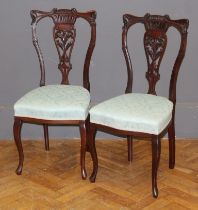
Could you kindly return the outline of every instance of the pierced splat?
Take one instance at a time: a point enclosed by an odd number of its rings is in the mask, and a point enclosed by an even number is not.
[[[156,95],[155,87],[157,82],[160,78],[159,69],[167,44],[167,39],[166,32],[168,28],[168,26],[164,20],[169,20],[169,18],[166,14],[166,16],[160,16],[154,15],[152,16],[148,14],[146,15],[145,16],[145,25],[146,31],[144,37],[144,45],[146,56],[148,68],[148,70],[146,73],[146,77],[148,81],[149,85],[149,89],[147,93]]]
[[[148,66],[148,70],[146,73],[146,77],[149,83],[149,88],[148,93],[156,95],[155,87],[157,82],[160,78],[159,70],[160,64],[164,54],[166,48],[167,42],[167,38],[166,34],[162,33],[159,31],[147,31],[144,36],[144,44],[147,61]]]
[[[68,78],[69,72],[72,68],[72,66],[70,62],[72,50],[75,42],[76,32],[75,27],[74,29],[73,25],[64,25],[60,24],[62,25],[56,25],[54,28],[54,39],[58,53],[59,57],[59,63],[58,67],[62,74],[62,84],[69,84],[69,82]]]
[[[93,52],[95,46],[96,38],[96,11],[93,10],[85,12],[79,12],[75,9],[67,10],[69,9],[54,9],[48,12],[36,10],[31,10],[30,14],[32,19],[32,41],[36,51],[39,61],[41,73],[40,86],[45,86],[45,67],[44,58],[39,44],[39,40],[37,34],[37,24],[42,20],[46,18],[54,22],[52,33],[53,33],[53,38],[58,52],[59,58],[59,63],[58,67],[62,73],[62,84],[69,84],[68,78],[68,74],[72,67],[70,61],[70,59],[76,36],[76,29],[73,27],[77,19],[83,19],[89,24],[90,28],[90,39],[84,61],[83,74],[83,87],[90,91],[89,72],[90,63]],[[80,125],[81,140],[80,161],[81,169],[81,173],[82,179],[86,179],[85,159],[87,134],[89,122],[89,116],[85,119],[78,118],[70,116],[70,118],[60,119],[48,119],[44,116],[36,117],[30,113],[29,117],[19,116],[20,115],[14,116],[15,120],[13,128],[14,137],[19,155],[19,164],[16,172],[19,176],[22,173],[24,157],[23,151],[23,147],[21,141],[21,132],[22,124],[27,122],[32,123],[43,125],[44,130],[45,148],[47,150],[49,150],[49,140],[48,125]],[[60,106],[57,106],[56,112],[62,111]],[[20,104],[19,108],[24,105]],[[65,109],[69,108],[66,105]],[[42,110],[43,108],[42,104],[41,106]],[[75,90],[73,94],[75,95]],[[75,109],[75,106],[72,107]],[[54,45],[53,40],[52,43]],[[55,112],[51,110],[53,113]]]
[[[54,16],[52,16],[55,26],[54,25],[53,35],[55,44],[58,52],[59,58],[59,62],[58,67],[62,74],[62,80],[61,84],[69,84],[68,76],[71,69],[72,69],[72,65],[70,61],[71,59],[71,55],[73,47],[75,42],[76,34],[76,30],[74,27],[75,22],[77,17],[75,8],[71,10],[58,10]]]
[[[61,84],[69,85],[69,78],[68,80],[70,70],[72,69],[71,58],[72,51],[75,43],[76,37],[76,31],[75,24],[77,19],[81,18],[88,22],[91,28],[91,35],[89,44],[84,62],[83,75],[83,85],[88,91],[90,87],[89,78],[89,69],[91,57],[95,46],[96,34],[96,25],[95,21],[96,17],[96,11],[90,11],[83,13],[79,12],[75,9],[56,9],[56,8],[51,11],[47,12],[36,10],[31,10],[32,24],[32,35],[33,43],[35,47],[39,60],[41,72],[41,76],[40,85],[41,86],[45,85],[45,67],[44,60],[37,36],[37,25],[39,21],[45,18],[51,18],[54,24],[53,29],[53,37],[58,54],[59,61],[58,62],[58,68],[62,75],[62,79]]]

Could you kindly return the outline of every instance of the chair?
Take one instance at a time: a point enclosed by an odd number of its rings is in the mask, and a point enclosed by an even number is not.
[[[163,135],[168,131],[169,145],[169,168],[173,169],[175,164],[175,117],[176,95],[176,86],[177,78],[181,64],[185,54],[187,39],[188,19],[175,20],[171,20],[168,15],[163,16],[146,14],[144,17],[138,17],[128,14],[122,16],[124,25],[122,31],[122,48],[126,62],[128,78],[125,94],[113,98],[103,102],[90,109],[90,133],[89,146],[93,161],[93,171],[90,177],[90,182],[95,182],[98,166],[97,152],[95,146],[95,136],[98,129],[104,131],[126,136],[128,144],[128,160],[132,162],[132,142],[133,136],[142,137],[150,137],[152,140],[152,189],[153,197],[157,198],[158,194],[157,181],[157,174],[160,158],[161,145],[160,140]],[[128,48],[127,41],[128,29],[138,23],[144,24],[145,29],[144,40],[143,40],[148,68],[146,74],[146,78],[148,81],[148,94],[136,93],[132,93],[133,74],[132,65]],[[160,78],[159,69],[167,44],[167,37],[166,32],[171,27],[176,28],[181,37],[180,47],[172,71],[169,89],[169,99],[161,96],[157,96],[155,88],[157,82]]]
[[[85,159],[85,155],[87,147],[86,143],[87,133],[87,124],[89,123],[88,112],[90,101],[90,93],[89,70],[90,62],[95,45],[96,37],[96,22],[95,24],[96,15],[96,11],[79,12],[75,9],[67,10],[69,9],[54,9],[49,12],[34,10],[30,12],[32,20],[32,36],[33,44],[36,50],[40,64],[41,74],[40,87],[37,88],[29,92],[17,101],[14,106],[14,124],[13,126],[14,138],[19,154],[19,163],[16,172],[19,176],[22,172],[24,157],[21,139],[21,129],[23,123],[34,123],[43,125],[44,129],[45,149],[49,151],[48,125],[79,125],[80,129],[81,139],[80,162],[81,166],[81,175],[83,179],[86,179]],[[37,37],[37,24],[42,20],[47,18],[50,19],[54,22],[52,32],[54,41],[58,54],[59,61],[58,68],[61,72],[62,78],[61,84],[55,85],[45,85],[45,68],[43,56]],[[77,19],[87,21],[90,27],[90,38],[84,62],[83,75],[83,87],[80,86],[70,85],[68,77],[69,73],[72,68],[71,62],[71,55],[75,43],[77,31],[75,25]]]

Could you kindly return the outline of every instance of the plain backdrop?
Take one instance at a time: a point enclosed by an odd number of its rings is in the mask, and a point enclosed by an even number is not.
[[[90,67],[91,96],[93,105],[107,99],[124,93],[126,82],[126,67],[124,58],[121,47],[122,14],[126,13],[130,13],[137,16],[142,16],[146,13],[165,15],[163,14],[169,14],[172,19],[188,18],[190,23],[188,41],[186,55],[183,62],[178,79],[177,88],[176,129],[176,138],[198,138],[198,85],[197,81],[198,75],[198,23],[197,25],[198,15],[197,11],[198,5],[198,0],[86,0],[20,0],[14,1],[8,0],[4,0],[0,2],[0,139],[13,139],[12,129],[13,121],[13,105],[19,98],[32,89],[39,86],[40,74],[39,64],[35,50],[32,44],[31,33],[31,19],[29,14],[31,9],[35,9],[48,11],[54,8],[75,8],[79,11],[85,11],[93,9],[97,11],[97,40]],[[144,29],[142,25],[137,25],[129,33],[130,40],[129,45],[130,49],[133,50],[134,72],[134,92],[147,92],[147,81],[145,78],[145,73],[147,69],[142,42],[143,32]],[[60,82],[60,74],[57,68],[57,55],[51,39],[51,22],[43,21],[39,28],[39,32],[41,36],[42,47],[45,48],[44,55],[46,60],[47,74],[47,83],[54,84]],[[179,46],[179,34],[173,28],[168,31],[169,40],[166,53],[160,69],[161,80],[157,83],[157,92],[160,95],[167,95],[170,72]],[[70,80],[72,84],[82,84],[82,72],[83,60],[85,53],[84,49],[89,39],[89,27],[85,21],[77,23],[82,36],[77,36],[77,41],[73,53],[72,62],[73,68],[70,74]],[[56,126],[50,128],[50,138],[79,138],[79,127]],[[24,124],[22,132],[22,138],[30,139],[43,138],[43,126]],[[99,132],[97,138],[116,138],[116,137]]]

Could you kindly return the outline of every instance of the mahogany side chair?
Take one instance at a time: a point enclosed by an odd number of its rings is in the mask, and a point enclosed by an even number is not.
[[[87,175],[85,167],[85,155],[87,147],[86,141],[87,135],[87,125],[89,122],[88,112],[90,104],[90,92],[89,72],[90,62],[95,45],[96,37],[96,11],[79,12],[75,9],[56,9],[56,8],[48,12],[45,11],[31,10],[30,14],[32,19],[32,40],[38,56],[41,72],[40,87],[34,89],[26,94],[15,103],[14,108],[14,123],[13,128],[14,138],[19,154],[19,163],[16,172],[19,176],[22,172],[24,156],[21,139],[21,129],[23,123],[33,123],[42,125],[44,129],[45,149],[49,151],[48,125],[79,125],[81,138],[80,160],[81,168],[81,175],[84,180]],[[57,50],[58,63],[57,67],[60,71],[62,78],[61,84],[46,85],[45,76],[45,69],[43,51],[39,44],[37,25],[42,19],[48,19],[52,21],[52,35],[54,44]],[[70,84],[68,79],[70,70],[72,69],[71,58],[72,51],[76,40],[76,34],[81,35],[80,31],[77,29],[76,24],[77,20],[84,20],[78,22],[82,23],[87,22],[89,30],[90,27],[90,39],[86,48],[86,54],[84,62],[84,67],[82,68],[83,74],[83,86],[71,85]]]
[[[125,94],[115,97],[98,104],[90,109],[90,133],[89,146],[93,161],[93,171],[90,177],[90,182],[95,182],[98,168],[98,162],[95,144],[95,137],[97,129],[116,134],[124,135],[127,137],[128,147],[128,160],[132,161],[133,136],[142,137],[150,137],[152,140],[152,193],[155,198],[158,196],[157,180],[157,172],[160,159],[161,146],[160,139],[168,130],[169,146],[169,168],[173,169],[175,164],[175,117],[176,95],[176,84],[179,71],[181,65],[185,54],[187,42],[188,19],[173,20],[167,15],[163,16],[146,14],[144,17],[137,17],[130,14],[124,14],[123,17],[122,40],[122,48],[126,63],[128,78]],[[129,50],[127,43],[128,30],[138,23],[144,24],[145,30],[143,42],[148,68],[146,74],[146,78],[148,81],[148,90],[147,94],[139,93],[132,93],[133,73],[132,64],[130,56],[132,49]],[[173,66],[169,87],[169,98],[156,95],[156,83],[160,78],[159,69],[167,44],[167,32],[170,27],[174,27],[179,32],[181,39],[179,50]]]

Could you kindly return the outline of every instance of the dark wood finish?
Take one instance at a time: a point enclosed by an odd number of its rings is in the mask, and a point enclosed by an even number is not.
[[[89,24],[91,29],[90,31],[91,35],[84,63],[83,72],[83,87],[90,91],[89,70],[90,62],[95,45],[96,39],[96,11],[79,12],[75,9],[53,9],[52,11],[48,12],[36,10],[31,10],[30,14],[32,19],[32,38],[33,44],[36,50],[39,60],[41,73],[40,86],[45,86],[45,67],[43,55],[40,47],[37,35],[37,25],[42,19],[46,18],[50,18],[54,23],[53,30],[53,37],[55,45],[57,50],[59,61],[58,68],[62,74],[62,78],[61,85],[69,85],[69,78],[68,80],[69,73],[72,68],[71,59],[72,50],[74,46],[77,31],[75,25],[77,19],[83,19]],[[14,120],[14,124],[13,128],[14,136],[19,155],[19,165],[16,171],[18,175],[22,173],[23,163],[24,158],[23,149],[21,141],[21,132],[22,122],[39,124],[43,125],[44,130],[45,148],[47,150],[49,150],[49,142],[48,125],[77,125],[80,127],[81,139],[80,159],[81,169],[81,175],[83,179],[86,179],[87,174],[85,168],[85,155],[87,148],[87,128],[89,117],[86,121],[78,120],[49,120],[33,118],[29,118],[17,116],[15,116]]]
[[[128,150],[128,160],[131,161],[132,159],[132,136],[145,137],[150,137],[152,140],[152,187],[153,197],[157,198],[158,194],[157,181],[157,170],[159,165],[161,148],[160,139],[168,130],[169,144],[169,168],[174,168],[175,162],[175,116],[176,94],[176,85],[178,73],[185,54],[187,42],[187,31],[189,23],[187,19],[173,20],[172,21],[168,15],[163,16],[146,14],[144,17],[138,17],[128,14],[123,15],[122,42],[122,48],[126,62],[128,78],[125,93],[132,93],[133,77],[133,72],[132,63],[129,52],[128,48],[127,41],[128,30],[134,25],[138,23],[144,24],[145,28],[144,40],[143,41],[146,57],[148,68],[146,74],[146,78],[148,81],[148,94],[157,95],[156,90],[156,86],[157,82],[160,78],[159,70],[160,66],[166,47],[168,39],[166,33],[170,27],[176,28],[180,35],[181,39],[179,51],[173,66],[170,82],[169,91],[169,100],[173,102],[172,118],[168,126],[158,135],[153,135],[148,133],[132,132],[133,131],[120,130],[106,126],[92,123],[90,123],[91,128],[90,143],[90,150],[92,151],[92,155],[94,167],[93,168],[93,172],[90,178],[91,181],[94,182],[96,178],[98,165],[97,159],[97,155],[95,147],[95,132],[99,129],[108,132],[125,135],[127,136]]]
[[[157,179],[157,172],[159,165],[161,150],[161,138],[160,140],[159,136],[153,136],[152,141],[152,189],[153,197],[157,198],[158,196]]]
[[[87,138],[86,147],[86,151],[89,152],[90,152],[89,145],[88,141],[89,143],[89,138],[90,126],[90,116],[89,113],[86,121],[86,127],[87,131],[86,129],[87,134]]]
[[[175,164],[175,130],[174,119],[168,129],[168,133],[169,145],[169,168],[172,169],[174,168]]]
[[[29,123],[42,124],[55,125],[59,124],[60,125],[68,124],[69,125],[74,125],[79,124],[82,122],[79,120],[53,120],[39,119],[41,118],[37,119],[28,117],[20,117],[20,119],[24,122]]]
[[[88,137],[89,147],[90,152],[93,162],[93,171],[90,177],[90,181],[93,182],[95,182],[96,177],[98,169],[98,161],[96,149],[95,144],[95,143],[96,127],[97,126],[95,126],[91,123],[90,122],[89,139]]]
[[[80,126],[81,142],[81,147],[80,152],[81,156],[80,160],[81,170],[81,174],[83,179],[86,179],[87,175],[85,167],[85,156],[87,148],[86,149],[87,136],[87,132],[86,123],[85,121],[81,123]]]
[[[45,66],[43,57],[41,49],[39,45],[37,36],[36,29],[38,22],[44,18],[50,18],[54,21],[53,36],[54,40],[57,50],[59,57],[59,62],[58,67],[62,74],[62,79],[61,84],[69,84],[68,76],[70,71],[72,67],[71,60],[71,54],[75,43],[76,31],[75,24],[77,19],[82,18],[87,21],[90,25],[91,29],[91,36],[85,59],[83,73],[83,86],[88,90],[90,90],[89,73],[89,69],[91,57],[95,46],[96,34],[96,25],[95,21],[96,17],[96,11],[91,11],[84,13],[77,12],[76,9],[67,10],[69,9],[56,9],[56,8],[49,12],[45,12],[36,10],[31,10],[30,14],[32,18],[32,35],[33,43],[35,47],[39,60],[40,64],[41,74],[40,86],[45,85]]]
[[[132,162],[133,158],[133,137],[131,136],[127,136],[127,140],[128,152],[128,161]]]
[[[98,128],[96,129],[102,130],[109,133],[113,134],[117,133],[115,134],[122,135],[131,136],[148,138],[152,138],[153,134],[139,132],[129,131],[116,129],[108,126],[98,124],[94,123],[90,123],[90,127],[93,126]],[[162,137],[166,134],[167,130],[167,129],[171,123],[171,121],[167,126],[159,135],[161,137]]]
[[[49,151],[49,138],[48,125],[46,124],[43,125],[44,130],[44,134],[45,144],[45,150],[48,151]]]
[[[18,150],[19,156],[19,163],[17,168],[16,171],[16,172],[19,176],[22,172],[24,157],[22,145],[21,140],[21,132],[22,124],[22,120],[18,119],[20,118],[15,118],[13,129],[14,135],[14,139]]]

